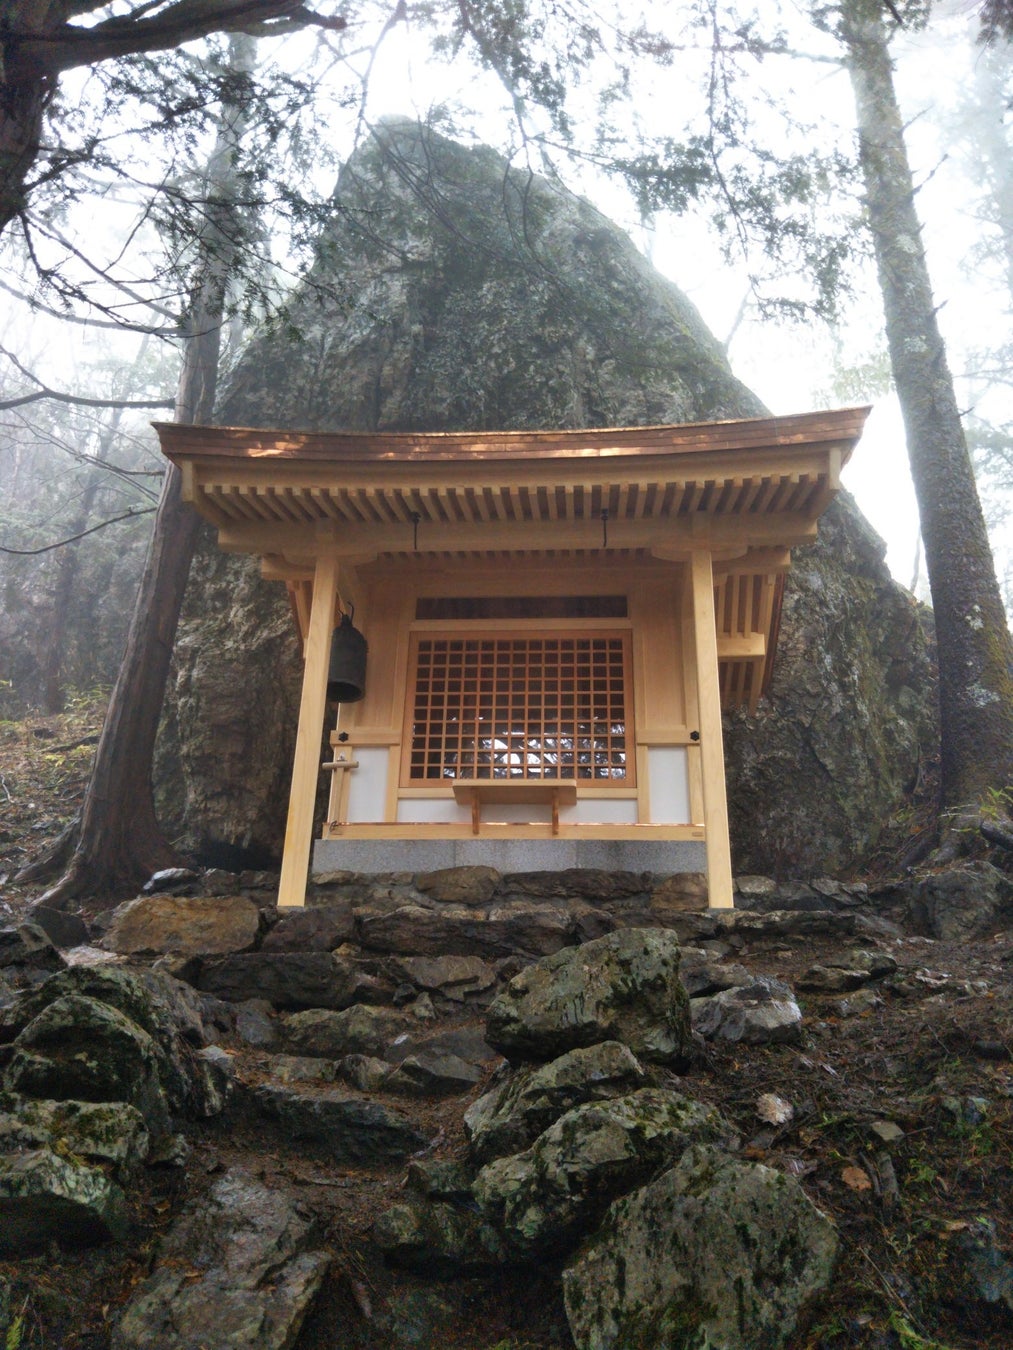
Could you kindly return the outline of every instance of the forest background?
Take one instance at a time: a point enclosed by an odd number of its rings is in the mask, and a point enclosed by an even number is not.
[[[457,137],[495,144],[518,165],[556,176],[628,227],[658,267],[686,288],[726,347],[736,373],[777,412],[874,399],[877,410],[849,481],[871,521],[889,538],[894,572],[918,592],[925,586],[874,264],[840,24],[874,22],[890,39],[936,303],[1008,605],[1011,581],[1009,488],[1013,465],[1008,315],[1013,289],[1013,178],[1008,131],[1011,59],[1002,4],[986,7],[1001,30],[982,46],[978,8],[963,3],[725,4],[700,0],[616,20],[585,5],[321,6],[319,14],[294,4],[181,0],[160,5],[65,5],[67,26],[40,46],[42,66],[60,38],[102,49],[94,62],[71,49],[43,89],[43,139],[27,170],[30,192],[5,196],[2,283],[9,303],[0,338],[0,650],[0,713],[59,708],[70,691],[110,683],[117,668],[163,472],[146,420],[181,407],[180,355],[213,330],[219,379],[254,326],[270,320],[284,333],[284,300],[306,268],[338,165],[383,114],[418,115]],[[140,26],[155,22],[191,43],[163,34],[131,50]],[[214,394],[204,381],[204,421]]]

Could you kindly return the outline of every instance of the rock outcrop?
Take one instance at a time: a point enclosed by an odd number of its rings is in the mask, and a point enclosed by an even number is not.
[[[343,169],[312,275],[296,295],[285,323],[258,336],[238,363],[218,409],[219,423],[318,429],[473,429],[645,424],[758,415],[763,407],[732,374],[718,344],[679,289],[652,270],[627,237],[588,204],[482,148],[465,148],[409,121],[383,122]],[[787,584],[775,681],[755,720],[738,714],[727,725],[730,806],[737,867],[797,875],[842,868],[868,848],[914,782],[931,735],[930,668],[918,610],[886,572],[881,544],[846,499],[831,508],[817,546],[799,551]],[[196,848],[228,844],[254,866],[281,847],[298,697],[299,661],[282,588],[261,582],[254,562],[221,555],[208,533],[196,562],[176,648],[174,681],[162,734],[159,804],[174,833]]]

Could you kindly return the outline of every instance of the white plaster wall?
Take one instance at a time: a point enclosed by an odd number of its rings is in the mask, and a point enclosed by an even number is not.
[[[648,748],[648,770],[650,805],[650,823],[679,824],[691,823],[689,795],[687,753],[684,746],[653,746]]]
[[[358,768],[339,772],[349,772],[350,782],[347,819],[349,823],[377,823],[385,820],[388,761],[388,751],[386,747],[359,747],[353,753],[358,762]],[[339,747],[335,753],[342,753]]]
[[[561,822],[613,823],[632,824],[637,822],[637,804],[635,799],[581,799],[572,805],[560,808],[559,817]],[[452,799],[407,798],[399,801],[397,819],[401,823],[471,823],[471,807],[459,805]],[[514,804],[490,803],[482,806],[481,814],[483,822],[526,823],[551,821],[551,807],[547,804],[518,803]]]

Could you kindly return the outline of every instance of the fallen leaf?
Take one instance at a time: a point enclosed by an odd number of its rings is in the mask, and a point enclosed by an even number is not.
[[[863,1192],[872,1189],[872,1182],[867,1173],[860,1167],[850,1166],[842,1170],[841,1178],[848,1187],[857,1192]]]

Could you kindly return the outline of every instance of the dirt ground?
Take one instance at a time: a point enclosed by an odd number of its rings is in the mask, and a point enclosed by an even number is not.
[[[813,1305],[790,1341],[790,1350],[1008,1350],[1013,1344],[1013,1313],[1002,1299],[990,1304],[977,1291],[982,1280],[1013,1298],[1013,1189],[1013,930],[970,944],[948,944],[910,935],[877,937],[872,945],[896,958],[898,973],[876,987],[879,1001],[864,1008],[800,991],[805,1021],[802,1045],[755,1048],[704,1046],[678,1089],[717,1106],[741,1136],[743,1155],[791,1174],[834,1220],[842,1237],[840,1261],[832,1290]],[[442,1282],[387,1268],[369,1236],[374,1217],[404,1195],[405,1168],[364,1171],[334,1167],[258,1127],[228,1118],[186,1129],[193,1149],[184,1169],[148,1169],[134,1192],[134,1240],[129,1249],[109,1247],[0,1264],[0,1332],[9,1347],[91,1350],[106,1346],[119,1309],[149,1269],[158,1237],[188,1196],[199,1194],[224,1168],[236,1164],[299,1195],[320,1217],[324,1243],[334,1252],[331,1273],[294,1350],[377,1350],[381,1347],[441,1347],[445,1350],[533,1350],[571,1346],[555,1266]],[[61,716],[0,723],[0,918],[10,923],[40,889],[13,886],[12,874],[74,815],[86,779],[100,705],[85,701]],[[811,964],[835,953],[834,943],[809,938],[750,941],[729,958],[793,984]],[[436,1156],[462,1155],[465,1147],[460,1118],[472,1095],[427,1102],[404,1098],[385,1099],[414,1118]],[[266,1057],[235,1046],[238,1077],[252,1083],[267,1071]],[[775,1094],[791,1106],[791,1118],[778,1126],[760,1118],[761,1095]]]

